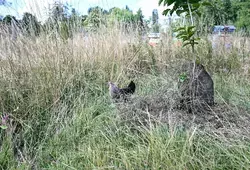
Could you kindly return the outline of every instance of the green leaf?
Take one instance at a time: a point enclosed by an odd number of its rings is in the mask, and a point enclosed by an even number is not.
[[[184,40],[182,41],[185,41],[189,39],[190,38],[186,35],[181,35],[180,38]]]
[[[196,8],[198,7],[199,8],[201,4],[199,3],[193,3],[192,6]]]
[[[180,33],[176,35],[176,38],[182,38],[186,36],[186,34],[184,33]]]
[[[193,4],[198,3],[202,0],[189,0],[189,3]]]
[[[1,125],[0,128],[4,130],[8,128],[6,125]]]
[[[179,7],[177,3],[176,2],[171,10],[171,13],[172,13],[178,9]],[[171,14],[171,15],[172,15],[173,14]]]
[[[196,8],[192,8],[191,11],[192,13],[196,13],[199,7],[194,7]]]
[[[171,11],[170,9],[170,14],[172,17],[172,13],[173,14],[175,10],[173,9]]]
[[[159,0],[158,2],[158,6],[160,6],[163,1],[164,0]]]
[[[182,35],[185,35],[187,33],[183,31],[178,31],[176,36],[178,37]]]
[[[213,5],[209,2],[203,2],[202,5],[205,6],[211,6]]]
[[[171,5],[176,1],[174,0],[165,0],[164,5],[165,6],[166,5],[170,6]]]
[[[189,32],[188,35],[190,37],[192,37],[193,36],[195,32]]]
[[[185,73],[183,73],[179,75],[179,78],[180,82],[184,82],[187,78],[187,74]]]
[[[183,13],[187,11],[184,10],[177,10],[176,13],[178,16],[181,16],[179,15]]]
[[[184,47],[188,45],[191,45],[191,43],[189,42],[185,43],[184,42],[183,47]]]
[[[189,26],[188,29],[190,30],[196,27],[194,26]]]
[[[186,10],[184,11],[189,12],[189,9],[187,4],[183,4],[182,6],[183,10]]]
[[[166,16],[171,9],[165,9],[162,13],[162,15],[165,15]]]
[[[163,2],[163,6],[169,5],[167,6],[169,6],[173,4],[176,0],[159,0],[158,3],[159,7]]]
[[[201,12],[197,11],[196,10],[196,14],[200,17],[201,17]]]
[[[185,27],[180,27],[174,30],[176,32],[183,30],[185,30]]]

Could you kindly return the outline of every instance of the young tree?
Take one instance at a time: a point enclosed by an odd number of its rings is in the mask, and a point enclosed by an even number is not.
[[[178,31],[177,38],[183,39],[181,40],[184,42],[183,46],[190,45],[191,45],[193,53],[195,44],[198,44],[197,40],[199,40],[199,37],[195,37],[196,29],[194,21],[195,21],[194,17],[195,17],[199,18],[201,15],[199,9],[202,5],[210,5],[210,3],[204,2],[201,0],[182,0],[184,1],[176,0],[159,0],[159,5],[163,4],[165,6],[169,6],[173,5],[172,9],[166,9],[163,11],[163,15],[167,15],[169,12],[171,16],[175,11],[177,15],[185,14],[185,17],[189,18],[191,23],[183,27],[179,27],[176,31],[177,33]]]

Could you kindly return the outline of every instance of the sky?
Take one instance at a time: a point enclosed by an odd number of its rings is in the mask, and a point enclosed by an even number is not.
[[[11,15],[15,16],[19,19],[21,19],[24,12],[28,12],[31,13],[37,17],[39,21],[43,21],[42,22],[46,20],[49,6],[49,4],[53,4],[55,1],[59,1],[65,3],[67,3],[74,8],[81,14],[87,14],[87,11],[90,7],[99,6],[107,10],[113,7],[125,8],[127,4],[127,6],[134,12],[136,12],[140,7],[146,19],[153,15],[152,14],[153,9],[158,9],[159,16],[159,20],[162,20],[167,17],[161,15],[162,11],[164,10],[164,6],[158,6],[158,0],[6,0],[11,3],[11,5],[5,6],[0,6],[0,16]]]

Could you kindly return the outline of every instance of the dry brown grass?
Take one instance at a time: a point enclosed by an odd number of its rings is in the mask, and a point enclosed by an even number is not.
[[[60,169],[71,168],[79,169],[83,168],[90,169],[109,167],[116,169],[132,169],[136,167],[140,169],[157,169],[161,168],[166,169],[198,169],[214,168],[218,166],[231,169],[242,167],[249,168],[249,151],[244,138],[249,138],[249,91],[250,84],[247,78],[249,77],[248,67],[249,51],[244,52],[244,60],[236,47],[227,52],[221,47],[217,50],[212,51],[211,45],[207,39],[202,39],[194,54],[188,49],[174,46],[170,37],[163,38],[163,43],[153,48],[146,43],[140,41],[136,33],[126,34],[116,29],[104,30],[94,34],[89,34],[88,38],[76,33],[73,38],[66,42],[46,35],[36,38],[19,37],[14,41],[8,37],[2,37],[0,48],[1,59],[0,64],[0,107],[3,112],[9,114],[14,126],[8,124],[13,133],[8,134],[0,130],[2,146],[16,149],[19,154],[13,153],[12,149],[5,148],[8,158],[0,156],[1,165],[7,169],[21,167],[32,167],[36,169],[49,168]],[[174,106],[178,98],[177,80],[179,67],[185,60],[192,59],[194,55],[202,62],[214,78],[217,104],[210,114],[190,115],[183,111],[176,110]],[[111,80],[122,86],[126,85],[132,78],[137,84],[136,94],[129,103],[112,106],[108,93],[107,82]],[[236,138],[240,139],[240,143],[229,143],[233,148],[222,143]],[[139,134],[131,131],[131,124],[137,124],[136,128]],[[161,126],[166,127],[166,131],[161,131]],[[245,47],[250,43],[246,38]],[[233,164],[226,163],[229,158]],[[195,147],[199,152],[194,151]],[[208,147],[210,152],[206,151]],[[16,125],[17,129],[13,129]]]

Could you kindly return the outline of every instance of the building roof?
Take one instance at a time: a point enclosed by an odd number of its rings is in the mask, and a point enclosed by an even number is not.
[[[230,32],[234,32],[236,29],[237,28],[233,25],[223,25],[225,26],[221,25],[215,25],[213,29],[213,31],[214,33],[219,32],[224,32],[225,31]]]

